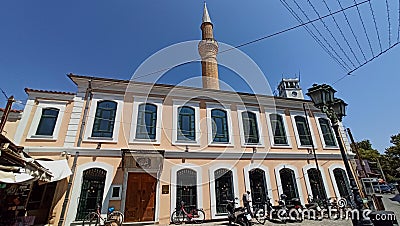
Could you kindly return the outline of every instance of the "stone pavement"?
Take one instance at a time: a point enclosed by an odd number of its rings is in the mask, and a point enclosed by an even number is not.
[[[300,223],[293,223],[289,222],[285,224],[281,224],[279,225],[297,226],[303,226],[307,225],[314,226],[321,226],[319,225],[328,226],[347,226],[352,225],[351,221],[349,220],[327,220],[325,219],[321,221],[307,220],[305,220]],[[400,203],[392,201],[389,198],[394,196],[394,194],[382,194],[382,200],[384,204],[386,210],[388,210],[393,211],[396,215],[397,219],[400,219]],[[225,225],[229,225],[227,221],[222,221],[218,222],[214,222],[199,224],[184,224],[182,225],[193,226],[200,226],[198,225],[206,226],[221,225],[221,226]],[[267,226],[278,225],[280,224],[267,221],[265,224]],[[164,226],[164,224],[157,224],[159,225],[154,225],[157,226]],[[261,225],[259,224],[252,224],[255,225]]]

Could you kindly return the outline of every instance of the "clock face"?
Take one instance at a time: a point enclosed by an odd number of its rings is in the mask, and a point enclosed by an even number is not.
[[[297,91],[292,91],[291,95],[294,97],[298,96],[297,95]]]

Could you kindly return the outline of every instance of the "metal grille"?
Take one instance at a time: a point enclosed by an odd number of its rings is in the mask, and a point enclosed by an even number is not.
[[[101,205],[103,196],[106,176],[106,171],[102,169],[98,168],[91,168],[83,172],[83,178],[80,196],[79,201],[78,209],[76,217],[76,220],[83,220],[86,215],[91,212],[96,211],[97,204]]]

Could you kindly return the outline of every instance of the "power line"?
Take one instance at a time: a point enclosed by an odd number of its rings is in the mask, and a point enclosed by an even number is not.
[[[360,62],[355,54],[355,53],[352,48],[347,39],[343,33],[342,29],[341,29],[336,20],[334,16],[332,16],[332,18],[341,35],[345,41],[351,52],[358,63],[359,65],[360,63]],[[331,14],[331,10],[330,8],[325,0],[323,0],[323,2],[326,7]]]
[[[332,33],[331,31],[324,21],[321,19],[320,21],[331,36],[333,40],[334,40],[336,44],[343,53],[344,55],[349,61],[353,66],[354,68],[355,66],[355,65],[352,61],[348,56],[339,43],[335,37]],[[315,13],[316,13],[319,18],[320,16],[320,15],[318,11],[317,11],[315,7],[311,2],[312,1],[308,0],[307,1],[312,8]]]
[[[243,43],[227,49],[223,51],[219,52],[219,54],[222,54],[229,51],[246,46],[275,36],[282,34],[306,25],[311,24],[321,19],[323,19],[339,13],[352,8],[357,7],[360,5],[367,3],[370,0],[365,0],[361,2],[357,2],[354,4],[349,6],[323,16],[322,17],[307,21],[307,22],[279,31],[262,37],[254,40]],[[141,75],[131,79],[131,81],[137,79],[149,76],[158,73],[172,69],[173,67],[167,67],[153,72]],[[109,86],[115,83],[120,83],[118,82],[111,82],[103,86],[98,87],[96,88],[101,88]],[[201,58],[197,58],[192,61],[198,60]]]
[[[373,57],[374,55],[374,54],[370,40],[368,35],[366,29],[365,25],[360,12],[358,5],[356,5],[357,13],[358,11],[359,18],[362,24],[363,29],[367,39],[372,55]],[[353,0],[355,4],[356,2],[357,4],[356,0]],[[369,3],[370,0],[368,0]]]
[[[4,96],[5,96],[6,100],[8,100],[8,98],[9,98],[5,92],[1,87],[0,89],[1,91]]]
[[[343,59],[335,50],[326,39],[321,33],[316,26],[312,23],[311,24],[312,26],[316,31],[319,35],[325,42],[336,55],[341,61],[345,66],[347,71],[348,70],[351,68],[347,65],[347,64]],[[311,21],[307,14],[306,13],[295,0],[293,0],[293,1],[297,7],[302,13],[305,16],[308,21]]]
[[[378,40],[380,48],[380,51],[382,51],[382,46],[380,37],[379,32],[378,30],[376,21],[374,11],[372,5],[372,4],[369,0],[369,6],[373,19],[375,28],[377,35]]]
[[[332,53],[311,30],[312,29],[309,29],[307,25],[303,27],[306,29],[306,30],[312,37],[322,48],[329,56],[333,59],[346,71],[347,69]],[[304,23],[303,21],[298,15],[290,6],[285,0],[280,0],[281,2],[285,7],[296,19],[300,24]]]
[[[361,52],[363,56],[364,60],[368,60],[367,59],[363,51],[356,35],[355,34],[353,29],[351,25],[345,12],[346,11],[342,11],[343,14],[348,25],[355,40],[359,49]],[[343,7],[341,3],[340,4],[340,0],[337,0],[338,3],[341,9],[343,9]]]
[[[373,57],[357,67],[352,70],[345,75],[339,78],[339,79],[332,83],[333,84],[335,84],[347,77],[351,75],[351,73],[352,73],[368,63],[372,61],[388,51],[389,50],[393,48],[399,44],[400,42],[398,42],[396,43],[387,49],[381,52],[377,55]]]
[[[389,48],[391,45],[391,27],[390,16],[390,12],[388,0],[384,1],[386,2],[387,18],[388,22],[388,34],[389,44]]]
[[[399,7],[398,14],[398,30],[397,34],[398,34],[397,38],[397,42],[399,42],[400,40],[400,0],[398,2],[398,9]]]

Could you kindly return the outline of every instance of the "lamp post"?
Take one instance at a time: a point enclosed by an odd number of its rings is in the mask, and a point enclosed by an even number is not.
[[[359,211],[360,217],[362,214],[363,207],[363,202],[348,160],[340,134],[339,124],[342,120],[342,119],[346,114],[345,109],[347,105],[343,100],[334,97],[335,90],[329,85],[325,84],[319,85],[315,84],[309,89],[307,94],[311,99],[315,106],[325,113],[330,120],[336,137],[347,174],[349,180],[353,196],[353,204]],[[360,219],[352,219],[353,225],[373,225],[370,220]]]

